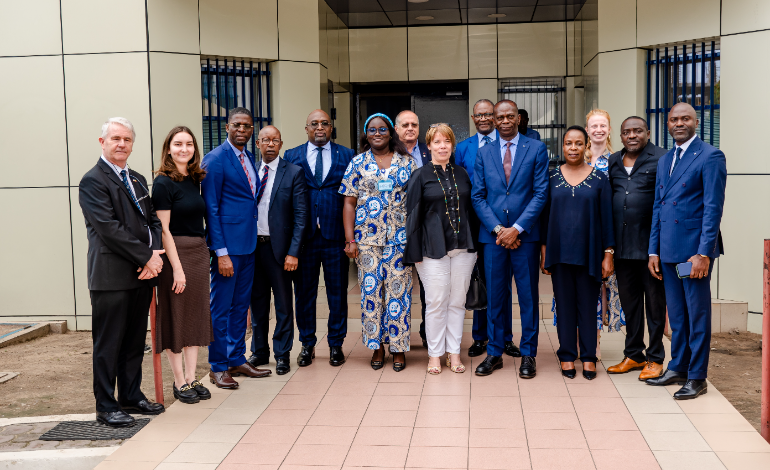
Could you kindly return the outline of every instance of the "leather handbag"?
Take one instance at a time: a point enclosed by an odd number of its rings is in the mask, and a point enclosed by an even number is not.
[[[487,292],[485,283],[481,278],[477,266],[474,266],[468,291],[466,295],[466,299],[465,306],[466,310],[485,310],[487,307]]]

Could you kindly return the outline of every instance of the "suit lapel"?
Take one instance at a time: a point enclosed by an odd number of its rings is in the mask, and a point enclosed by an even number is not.
[[[500,156],[500,149],[499,145],[488,144],[481,148],[482,153],[487,153],[491,158],[497,174],[498,174],[502,182],[503,186],[507,188],[508,185],[505,176],[502,160]]]
[[[687,169],[695,160],[701,152],[702,142],[697,136],[694,141],[690,144],[677,163],[665,187],[664,194],[668,192],[672,185],[678,181]],[[675,154],[672,150],[672,158],[675,158]]]
[[[314,175],[310,168],[309,163],[307,159],[307,148],[309,144],[307,141],[306,143],[300,146],[300,150],[301,154],[299,159],[300,165],[304,170],[306,175],[306,179],[309,185],[315,188],[318,188]]]
[[[122,190],[125,195],[129,200],[133,208],[141,213],[141,210],[134,203],[132,196],[127,188],[121,179],[110,166],[106,163],[100,158],[98,163],[101,169],[106,173],[108,178],[116,184]],[[134,187],[135,194],[140,194],[136,191],[136,187],[131,183]],[[129,181],[133,179],[129,174]]]
[[[640,155],[636,160],[632,168],[631,174],[629,176],[634,174],[641,166],[644,163],[649,159],[652,154],[652,150],[648,150],[651,144],[648,144]],[[623,157],[621,154],[620,162],[622,167],[623,163]]]
[[[271,190],[269,208],[271,208],[275,200],[275,196],[278,189],[281,183],[281,181],[285,173],[287,163],[282,159],[284,158],[279,158],[279,162],[278,165]]]
[[[331,154],[330,158],[331,158],[329,171],[323,181],[321,186],[324,186],[331,176],[336,169],[339,164],[339,148],[335,143],[331,143]]]
[[[226,150],[228,157],[228,159],[233,167],[237,170],[236,174],[237,172],[249,191],[251,191],[251,187],[249,184],[248,178],[240,161],[240,160],[231,147],[227,142],[225,142]],[[256,175],[257,181],[254,182],[255,186],[255,195],[258,190],[259,180],[258,175]],[[249,156],[249,161],[251,161],[256,173],[256,165],[253,159]],[[247,158],[249,155],[246,151]]]
[[[515,156],[513,160],[511,172],[511,176],[510,181],[506,187],[511,185],[515,179],[518,171],[521,166],[522,162],[526,156],[529,146],[529,139],[520,136],[518,144],[517,144]]]

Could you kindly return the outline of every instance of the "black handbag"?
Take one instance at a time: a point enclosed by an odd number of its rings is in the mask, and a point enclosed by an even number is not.
[[[468,291],[466,295],[466,299],[465,306],[466,310],[485,310],[487,307],[487,292],[485,282],[481,280],[477,266],[474,266]]]

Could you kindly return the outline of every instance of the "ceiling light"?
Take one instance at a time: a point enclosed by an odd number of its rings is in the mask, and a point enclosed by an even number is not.
[[[426,21],[436,19],[432,16],[419,16],[414,19],[421,21]]]
[[[502,13],[494,13],[487,16],[490,18],[502,18],[507,16],[506,14]]]

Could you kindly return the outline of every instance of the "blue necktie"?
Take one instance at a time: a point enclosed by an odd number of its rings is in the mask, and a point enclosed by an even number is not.
[[[322,184],[324,179],[323,176],[323,161],[322,157],[323,147],[317,147],[316,149],[317,153],[315,167],[315,178],[319,188]]]
[[[143,215],[143,212],[130,186],[130,184],[127,177],[127,173],[126,170],[121,170],[120,173],[123,183],[128,191],[130,196],[132,200],[136,206],[140,211]]]
[[[492,142],[492,139],[488,136],[484,136],[482,139],[482,143],[483,141],[482,147]]]
[[[260,203],[263,196],[268,179],[268,175],[269,167],[265,164],[264,170],[264,174],[260,182],[260,187],[256,197],[257,199],[257,204],[259,204]]]
[[[676,165],[678,162],[681,156],[682,152],[682,147],[678,147],[675,154],[675,158],[670,171],[670,175],[672,175]]]

